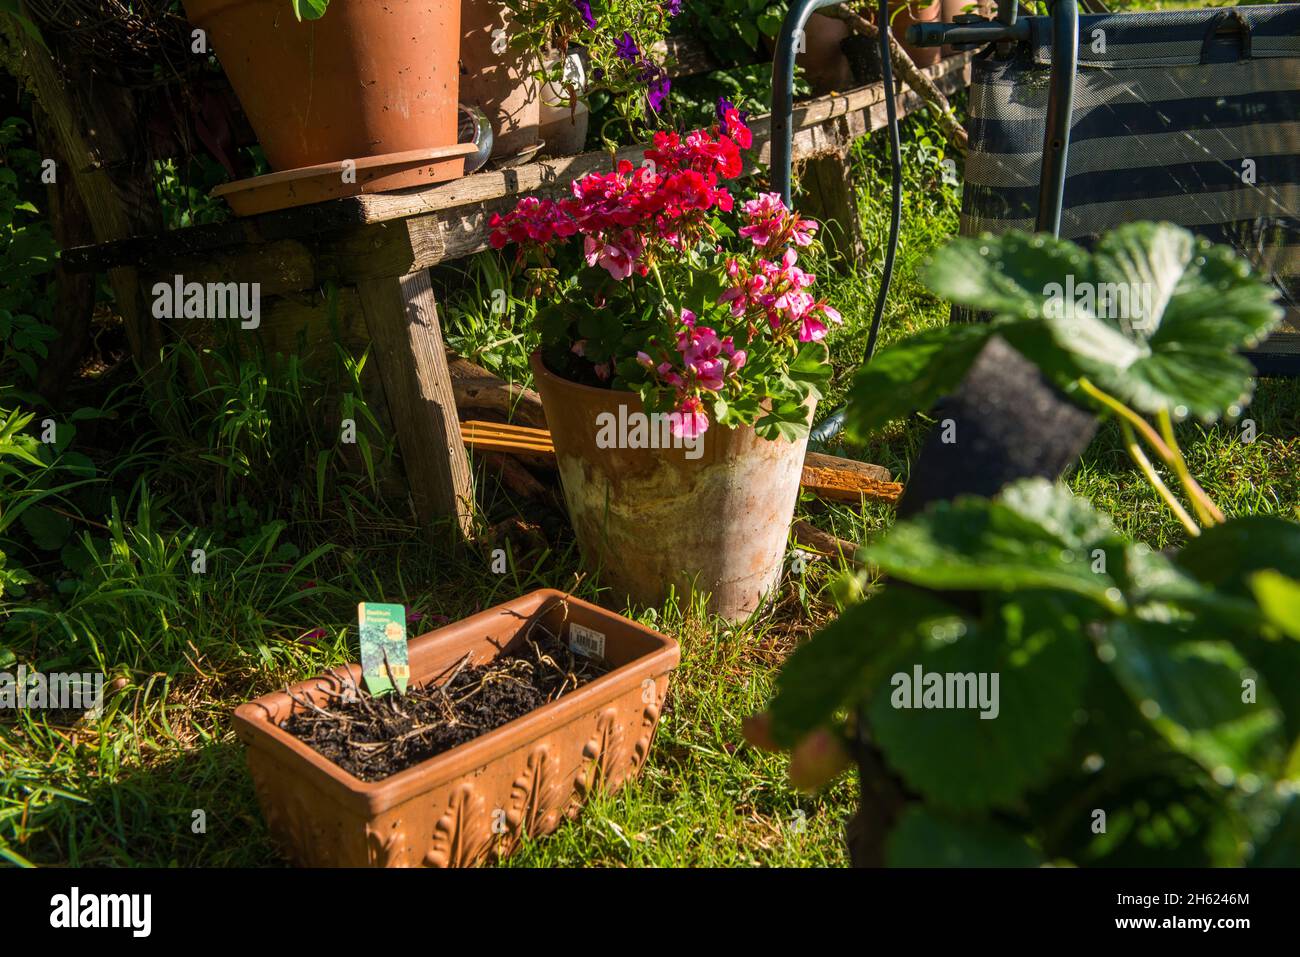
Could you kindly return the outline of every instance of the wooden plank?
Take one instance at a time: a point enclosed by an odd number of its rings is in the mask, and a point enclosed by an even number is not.
[[[882,481],[867,477],[852,469],[830,468],[809,466],[805,460],[801,480],[801,486],[824,500],[855,504],[864,499],[896,504],[904,489],[901,483]]]
[[[888,483],[892,481],[892,473],[882,466],[809,450],[805,455],[805,467],[852,472],[866,480]]]
[[[254,245],[242,245],[174,258],[166,265],[170,268],[150,270],[142,281],[148,289],[156,282],[172,283],[177,275],[182,276],[185,282],[214,283],[258,283],[260,296],[272,296],[312,289],[318,285],[313,250],[299,240],[282,240]]]
[[[426,270],[403,276],[369,280],[358,285],[358,291],[373,344],[372,359],[378,365],[417,515],[422,522],[452,518],[465,539],[471,537],[474,502],[468,459],[461,434],[433,290]]]
[[[838,559],[852,568],[862,568],[867,566],[855,557],[860,546],[856,543],[840,538],[817,528],[805,520],[797,520],[792,527],[792,533],[795,540],[799,545],[824,557]]]
[[[164,264],[177,255],[206,254],[220,248],[299,238],[327,254],[337,242],[339,251],[323,275],[341,279],[362,278],[372,263],[387,269],[402,261],[409,271],[487,249],[487,223],[492,213],[510,208],[522,193],[553,195],[567,191],[570,181],[587,173],[611,168],[611,154],[599,151],[567,157],[548,159],[511,169],[478,173],[447,183],[399,192],[363,196],[273,213],[232,223],[194,227],[161,235],[65,251],[64,260],[72,270],[97,270],[124,263]],[[834,93],[798,104],[794,112],[794,159],[799,160],[842,148],[845,126],[851,134],[870,131],[884,123],[884,86],[878,83],[842,93]],[[969,83],[969,52],[945,59],[925,71],[945,93],[951,93]],[[749,166],[770,162],[770,116],[752,120],[756,149]],[[260,255],[255,249],[233,254],[244,258],[245,281],[257,281]],[[406,229],[369,233],[361,227],[408,220]],[[899,97],[903,115],[919,107],[923,101],[910,92]],[[639,161],[644,144],[622,149],[616,157]]]

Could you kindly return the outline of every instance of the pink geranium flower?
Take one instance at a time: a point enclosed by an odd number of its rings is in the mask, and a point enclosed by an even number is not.
[[[627,245],[621,245],[590,236],[585,237],[584,251],[587,264],[591,266],[598,265],[606,270],[614,279],[624,280],[632,274],[636,258],[639,252],[632,237],[625,235],[624,239]]]
[[[821,341],[841,316],[811,291],[816,277],[799,266],[799,250],[815,243],[817,224],[792,212],[775,192],[762,193],[738,205],[727,184],[743,171],[742,151],[754,141],[741,111],[721,100],[713,127],[686,133],[657,131],[641,165],[626,159],[576,179],[563,199],[523,197],[510,213],[491,217],[493,247],[516,244],[534,296],[557,295],[569,314],[548,314],[547,336],[565,338],[546,347],[562,346],[590,362],[594,353],[612,359],[592,364],[592,376],[620,387],[644,388],[648,383],[670,409],[674,436],[695,438],[709,428],[708,407],[713,398],[777,397],[773,373],[801,342]],[[686,309],[664,313],[664,299],[697,292],[700,271],[716,286],[716,301],[698,316]],[[570,275],[557,247],[581,236],[581,277]],[[607,326],[614,316],[627,321],[621,330]]]
[[[670,429],[673,436],[688,439],[693,439],[704,434],[709,426],[708,416],[703,412],[703,404],[697,396],[687,396],[682,401],[678,408],[669,415]]]

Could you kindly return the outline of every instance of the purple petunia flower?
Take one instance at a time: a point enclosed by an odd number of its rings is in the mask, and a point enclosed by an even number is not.
[[[621,59],[628,61],[635,61],[641,53],[630,33],[625,31],[621,39],[615,41],[615,51],[617,56]]]
[[[683,0],[668,0],[666,7],[667,12],[670,17],[675,17],[680,13]]]
[[[667,101],[671,87],[671,81],[665,71],[661,69],[655,77],[650,81],[647,92],[647,98],[650,108],[656,113],[660,112]]]
[[[590,0],[573,0],[574,5],[580,14],[585,23],[588,27],[593,29],[597,27],[597,22],[592,13]]]

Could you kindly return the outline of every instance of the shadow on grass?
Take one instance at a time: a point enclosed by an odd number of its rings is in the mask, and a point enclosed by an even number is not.
[[[13,844],[13,832],[3,835],[17,853],[35,865],[94,867],[222,867],[285,866],[271,842],[257,804],[242,745],[232,739],[176,753],[171,759],[120,773],[112,783],[91,783],[86,787],[48,793],[49,800],[26,816],[26,841]],[[86,774],[88,763],[83,763],[79,773]]]

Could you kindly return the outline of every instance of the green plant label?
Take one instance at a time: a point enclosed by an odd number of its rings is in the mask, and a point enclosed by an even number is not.
[[[364,683],[372,695],[382,695],[396,688],[401,695],[406,692],[410,674],[407,642],[405,609],[403,605],[362,602],[358,605],[359,629]]]

